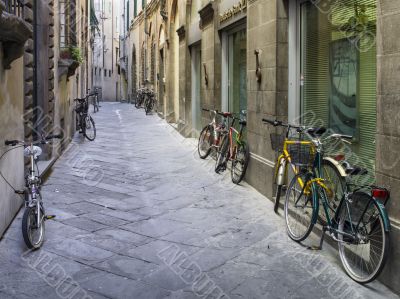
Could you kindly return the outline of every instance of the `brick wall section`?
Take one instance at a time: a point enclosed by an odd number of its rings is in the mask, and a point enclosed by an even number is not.
[[[397,29],[400,25],[400,2],[397,0],[378,0],[377,15],[378,13],[377,24],[377,128],[376,143],[377,147],[376,172],[378,183],[386,186],[391,189],[391,200],[388,205],[388,211],[392,222],[391,241],[392,246],[390,256],[380,280],[398,292],[400,292],[400,286],[398,282],[400,267],[400,225],[399,221],[400,211],[400,160],[399,156],[400,148],[400,119],[399,115],[400,99],[400,40],[396,37],[398,36]]]

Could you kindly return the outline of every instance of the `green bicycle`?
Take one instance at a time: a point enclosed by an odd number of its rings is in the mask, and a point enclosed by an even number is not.
[[[381,272],[387,259],[389,251],[389,244],[390,222],[385,206],[390,196],[389,191],[384,188],[373,186],[355,186],[349,181],[352,176],[367,174],[367,170],[357,167],[351,167],[349,163],[344,163],[346,175],[344,181],[342,197],[336,202],[330,201],[328,192],[333,192],[325,185],[324,180],[321,176],[321,162],[323,158],[323,142],[320,138],[322,134],[310,134],[316,148],[316,152],[312,167],[305,168],[292,179],[286,195],[285,208],[285,220],[289,237],[298,242],[305,240],[309,235],[319,218],[319,206],[321,201],[325,221],[321,221],[323,226],[323,231],[318,249],[321,249],[326,231],[337,242],[341,261],[346,272],[352,279],[360,283],[368,283],[375,279]],[[324,139],[336,138],[346,140],[352,136],[333,134]]]

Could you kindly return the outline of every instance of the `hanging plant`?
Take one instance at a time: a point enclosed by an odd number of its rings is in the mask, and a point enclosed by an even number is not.
[[[69,49],[70,53],[71,53],[71,57],[72,59],[80,64],[84,63],[83,62],[83,58],[81,53],[80,48],[71,46]]]

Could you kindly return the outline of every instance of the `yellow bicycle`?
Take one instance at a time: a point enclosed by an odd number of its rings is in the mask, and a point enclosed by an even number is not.
[[[326,132],[326,128],[306,128],[301,126],[285,123],[281,121],[266,119],[261,120],[275,127],[280,127],[284,129],[281,134],[273,133],[270,134],[272,149],[278,153],[278,157],[275,166],[274,184],[276,184],[274,212],[277,213],[280,205],[280,197],[285,190],[288,184],[288,172],[289,166],[294,175],[298,175],[303,168],[312,168],[317,151],[317,148],[312,140],[302,140],[301,136],[306,135],[312,138],[320,137]],[[339,201],[343,193],[345,182],[344,178],[346,175],[338,160],[332,157],[325,157],[321,157],[320,166],[316,165],[317,177],[324,178],[324,184],[326,188],[328,198],[330,202]],[[341,135],[343,138],[348,136]],[[333,136],[339,136],[337,133]],[[302,182],[298,182],[302,185]]]

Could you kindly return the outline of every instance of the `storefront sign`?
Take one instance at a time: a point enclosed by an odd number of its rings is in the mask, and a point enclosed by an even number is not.
[[[238,14],[242,12],[246,9],[247,5],[247,0],[240,0],[240,2],[224,12],[220,15],[220,23],[226,22]]]

